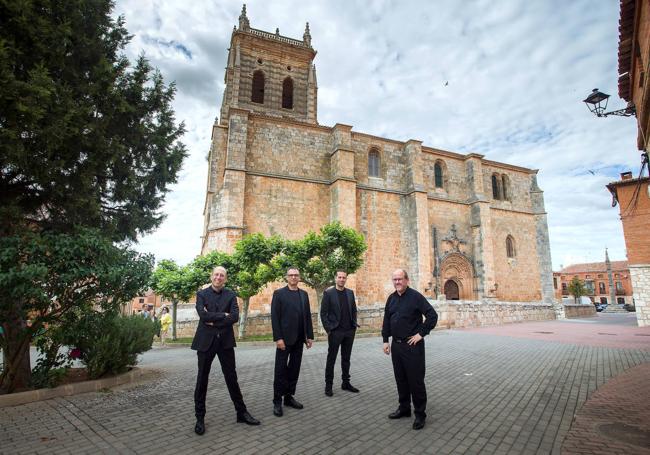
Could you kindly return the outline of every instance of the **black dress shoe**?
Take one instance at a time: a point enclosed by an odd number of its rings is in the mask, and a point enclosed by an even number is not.
[[[388,417],[390,419],[398,419],[404,417],[410,417],[411,413],[410,409],[406,411],[404,410],[398,409],[394,412],[389,414]]]
[[[296,400],[295,399],[294,397],[289,395],[290,396],[285,396],[284,401],[284,405],[290,407],[297,409],[303,409],[304,406]]]
[[[204,420],[203,418],[197,418],[197,419],[194,430],[197,435],[202,435],[205,433],[205,429]]]
[[[242,413],[237,415],[237,422],[241,423],[245,423],[248,425],[260,425],[260,421],[254,418],[249,412],[246,411]]]
[[[279,403],[274,403],[273,412],[274,415],[278,417],[284,416],[283,415],[282,403],[281,402]]]
[[[417,418],[414,421],[413,425],[413,429],[415,430],[419,430],[423,428],[425,425],[425,419]]]
[[[325,395],[329,397],[333,396],[332,386],[330,385],[329,385],[325,387]]]
[[[353,386],[348,382],[343,382],[341,388],[343,389],[341,390],[346,390],[354,393],[358,393],[359,391],[360,390]]]

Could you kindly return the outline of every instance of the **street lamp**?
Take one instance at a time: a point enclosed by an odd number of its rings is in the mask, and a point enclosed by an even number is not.
[[[626,108],[608,112],[604,112],[607,106],[608,99],[610,95],[600,92],[596,87],[592,92],[583,102],[587,105],[588,109],[598,117],[606,117],[609,115],[614,115],[627,117],[636,115],[636,112],[634,104],[630,102]]]

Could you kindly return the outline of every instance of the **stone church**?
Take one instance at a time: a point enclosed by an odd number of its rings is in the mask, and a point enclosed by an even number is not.
[[[315,54],[308,23],[301,41],[251,27],[244,7],[231,37],[225,80],[226,86],[219,118],[213,127],[205,208],[202,254],[214,250],[231,251],[234,244],[247,233],[277,234],[295,239],[336,219],[364,234],[368,247],[363,267],[354,275],[353,284],[361,306],[381,305],[392,290],[391,273],[397,266],[409,270],[412,286],[433,299],[493,302],[537,302],[549,305],[553,300],[552,271],[543,194],[536,182],[537,170],[491,161],[479,154],[462,154],[434,148],[414,139],[405,142],[354,131],[350,124],[320,125],[317,119],[317,81],[314,63]],[[266,310],[266,299],[258,299],[257,310]]]

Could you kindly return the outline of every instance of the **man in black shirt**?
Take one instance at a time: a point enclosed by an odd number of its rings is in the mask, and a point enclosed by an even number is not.
[[[436,312],[423,295],[408,286],[409,282],[407,271],[399,268],[393,272],[392,277],[393,284],[396,291],[389,296],[386,303],[382,328],[383,346],[384,353],[391,356],[398,392],[399,408],[388,416],[391,420],[411,416],[411,399],[413,403],[415,417],[413,428],[417,430],[424,428],[426,416],[425,412],[427,399],[426,390],[424,382],[425,370],[425,348],[423,338],[435,327],[438,317]],[[392,336],[392,346],[387,342]]]
[[[356,393],[360,390],[350,384],[350,359],[357,326],[357,309],[353,290],[345,288],[347,277],[347,271],[338,270],[335,277],[335,286],[327,289],[324,293],[322,298],[320,314],[323,326],[328,335],[328,352],[325,373],[325,393],[328,397],[333,395],[332,389],[334,374],[334,366],[339,348],[341,348],[342,389]]]
[[[300,274],[297,268],[289,268],[286,274],[287,286],[274,291],[271,306],[271,314],[273,338],[276,343],[276,356],[275,354],[273,413],[279,417],[283,415],[282,402],[284,396],[284,405],[297,409],[302,409],[303,405],[296,400],[294,396],[299,375],[303,349],[303,344],[311,348],[314,336],[308,295],[306,291],[298,288]]]
[[[209,375],[214,357],[218,356],[226,384],[237,413],[237,422],[241,422],[251,425],[260,425],[259,421],[248,412],[241,393],[236,372],[234,347],[236,346],[233,330],[233,324],[238,321],[239,312],[236,295],[233,291],[224,287],[227,279],[227,270],[222,267],[215,267],[211,275],[211,286],[198,292],[196,302],[196,309],[200,319],[191,348],[197,351],[198,361],[198,373],[194,396],[196,421],[195,432],[201,436],[205,431],[204,418],[206,411],[206,397]]]

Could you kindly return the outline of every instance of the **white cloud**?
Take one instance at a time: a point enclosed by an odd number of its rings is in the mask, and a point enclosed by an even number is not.
[[[252,27],[273,31],[278,27],[283,35],[302,38],[305,22],[309,21],[314,47],[318,50],[319,120],[321,124],[350,123],[356,130],[400,140],[421,139],[427,145],[463,153],[478,152],[490,159],[540,169],[538,181],[545,193],[554,268],[574,262],[603,260],[605,246],[609,247],[611,259],[625,259],[625,247],[618,213],[604,184],[617,179],[619,171],[630,169],[637,173],[640,160],[636,148],[636,124],[634,118],[594,118],[581,101],[595,86],[612,95],[610,108],[624,105],[617,95],[618,2],[600,2],[596,9],[590,0],[567,2],[556,0],[495,2],[487,0],[460,2],[450,0],[431,2],[378,0],[307,2],[295,0],[247,1],[248,14]],[[220,108],[229,37],[242,8],[240,1],[196,2],[125,0],[117,2],[115,14],[125,14],[127,30],[135,36],[127,51],[132,58],[144,51],[154,65],[160,68],[167,81],[175,80],[178,88],[175,104],[177,119],[185,121],[188,131],[184,139],[190,153],[177,184],[168,195],[164,210],[168,217],[159,230],[143,238],[137,248],[184,263],[199,253],[211,126]]]

